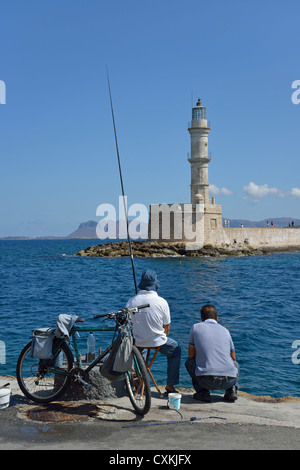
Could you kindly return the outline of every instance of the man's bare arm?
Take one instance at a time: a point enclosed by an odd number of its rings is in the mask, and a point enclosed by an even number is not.
[[[189,348],[188,353],[190,359],[194,359],[196,355],[196,350],[194,345],[189,344]]]
[[[168,336],[170,331],[170,324],[166,325],[163,325],[163,326],[166,336]]]

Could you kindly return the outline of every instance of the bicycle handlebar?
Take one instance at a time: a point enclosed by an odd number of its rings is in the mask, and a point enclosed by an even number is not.
[[[139,311],[141,309],[150,307],[150,305],[149,304],[146,304],[142,305],[136,307]],[[128,309],[131,310],[135,310],[133,309]]]
[[[118,313],[127,312],[125,311],[135,314],[138,310],[149,307],[149,304],[145,304],[132,308],[127,308],[119,310],[117,313],[115,312],[106,313],[102,314],[94,315],[93,317],[94,319],[106,317],[112,315],[117,315]]]

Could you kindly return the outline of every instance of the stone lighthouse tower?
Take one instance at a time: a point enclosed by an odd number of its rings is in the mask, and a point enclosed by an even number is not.
[[[191,202],[193,206],[201,204],[204,209],[204,243],[216,245],[224,243],[224,233],[222,225],[222,209],[220,205],[216,205],[214,196],[210,201],[209,194],[208,165],[211,160],[211,155],[208,151],[208,135],[211,129],[207,121],[206,112],[206,107],[202,106],[201,100],[199,98],[196,106],[192,108],[192,120],[189,124],[188,130],[191,138],[191,147],[188,159],[191,165]]]
[[[191,151],[188,159],[191,164],[191,203],[194,204],[203,198],[204,205],[208,205],[210,203],[209,198],[208,167],[208,163],[210,162],[211,158],[208,152],[208,135],[210,131],[210,128],[207,122],[206,113],[206,107],[203,106],[199,97],[196,106],[192,108],[192,120],[189,124],[188,130],[191,137]]]
[[[190,203],[157,204],[150,204],[149,223],[149,240],[157,240],[161,241],[165,240],[174,241],[180,240],[186,242],[187,249],[199,249],[206,244],[210,244],[216,246],[229,242],[222,226],[222,210],[221,206],[215,204],[215,197],[209,198],[208,163],[212,160],[208,149],[208,135],[211,129],[206,117],[206,107],[202,106],[200,98],[195,107],[192,108],[192,120],[189,124],[188,130],[191,140],[190,152],[188,156],[188,160],[191,165],[191,199]]]

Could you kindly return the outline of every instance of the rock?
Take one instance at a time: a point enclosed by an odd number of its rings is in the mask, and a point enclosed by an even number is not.
[[[187,250],[185,242],[132,241],[132,249],[134,257],[149,257],[153,258],[166,257],[188,257],[192,258],[199,257],[249,256],[267,254],[284,251],[294,251],[286,248],[262,247],[256,248],[249,245],[237,244],[232,245],[224,244],[221,246],[214,246],[210,244],[204,245],[202,249],[196,250]],[[111,243],[97,245],[90,247],[75,254],[75,256],[106,257],[130,257],[130,252],[128,242],[109,242]],[[296,250],[299,251],[299,246]]]
[[[113,398],[125,396],[127,393],[124,381],[112,383],[101,375],[100,371],[95,368],[84,376],[84,380],[92,386],[91,388],[86,388],[80,383],[72,381],[70,385],[64,394],[60,398],[60,400],[65,401],[79,401],[83,400],[96,401],[100,399],[107,398]]]

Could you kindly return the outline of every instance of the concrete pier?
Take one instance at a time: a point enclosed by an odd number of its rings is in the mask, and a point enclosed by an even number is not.
[[[0,386],[8,382],[12,391],[11,404],[9,408],[0,411],[0,449],[15,450],[55,450],[106,450],[106,455],[115,455],[115,451],[119,451],[119,455],[140,450],[154,451],[157,455],[161,451],[188,453],[187,451],[206,450],[255,450],[269,450],[274,449],[295,450],[300,448],[300,398],[287,397],[280,399],[273,399],[269,397],[255,397],[239,391],[239,399],[234,403],[223,402],[223,394],[213,394],[211,403],[204,403],[193,400],[193,390],[179,389],[182,395],[180,411],[168,409],[166,397],[160,398],[153,387],[152,392],[152,405],[148,415],[139,418],[134,412],[128,397],[73,401],[73,402],[59,402],[60,409],[64,409],[66,419],[61,419],[58,410],[56,416],[53,410],[47,415],[47,405],[41,406],[28,401],[22,394],[14,377],[0,377]]]

